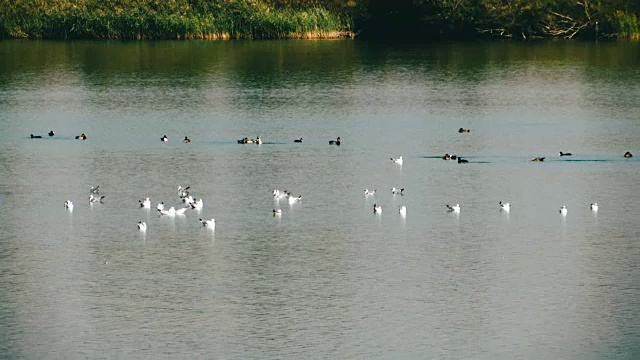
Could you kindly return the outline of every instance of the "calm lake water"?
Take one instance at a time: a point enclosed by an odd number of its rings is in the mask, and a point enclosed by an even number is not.
[[[640,43],[520,42],[460,43],[417,46],[385,46],[349,41],[189,42],[78,42],[2,41],[0,49],[0,358],[431,359],[630,359],[640,357],[640,146]],[[204,199],[204,209],[176,217],[158,216],[157,202],[181,207],[177,186],[190,186],[193,196]],[[272,198],[272,189],[288,190],[303,200],[294,204]],[[89,188],[99,184],[104,203],[89,205]],[[259,135],[266,143],[239,145],[235,140]],[[468,165],[440,159],[445,153],[463,155]],[[198,218],[216,219],[215,231],[202,227]],[[153,209],[140,209],[138,199],[151,197]],[[461,205],[460,214],[447,213],[445,203]],[[498,201],[511,202],[511,212],[500,212]],[[138,220],[149,224],[146,234],[136,230]],[[76,203],[72,213],[62,207],[66,199]],[[384,213],[375,216],[372,204],[382,204]],[[404,196],[391,194],[391,187],[405,188]],[[378,189],[374,197],[364,197],[365,189]],[[407,206],[407,217],[398,215],[399,205]],[[403,155],[402,167],[389,159]],[[327,145],[340,135],[342,146]],[[596,214],[589,209],[594,201],[601,206]],[[274,208],[283,209],[280,217],[271,216]],[[558,210],[565,204],[569,213],[563,217]],[[87,141],[73,139],[83,132]],[[539,155],[545,162],[528,161]],[[626,150],[637,156],[624,159]]]

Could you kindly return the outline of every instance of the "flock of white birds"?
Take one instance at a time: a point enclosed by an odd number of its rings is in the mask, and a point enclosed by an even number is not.
[[[165,208],[164,202],[157,203],[156,209],[161,216],[167,216],[171,217],[183,215],[189,210],[194,210],[201,211],[203,207],[203,200],[194,198],[189,192],[190,186],[184,187],[178,186],[178,194],[184,206],[177,208],[173,207]],[[288,191],[275,189],[272,193],[275,201],[279,204],[279,201],[286,200],[290,205],[302,201],[302,195],[294,196]],[[90,188],[89,203],[101,203],[106,196],[99,194],[99,186],[95,186]],[[215,229],[216,223],[214,218],[207,220],[200,218],[201,225],[210,229]],[[451,205],[445,204],[447,211],[458,214],[462,210],[459,204]],[[148,197],[139,201],[140,207],[148,209],[152,207],[151,201]],[[500,201],[499,204],[500,211],[509,212],[511,208],[510,203]],[[382,214],[383,206],[376,203],[372,206],[374,214]],[[147,228],[146,222],[140,220],[137,224],[138,231],[146,232]],[[390,158],[392,163],[402,166],[404,163],[403,156],[396,158]],[[70,199],[64,202],[64,207],[72,213],[74,205]],[[398,206],[398,212],[402,217],[406,217],[407,209],[405,205]],[[404,188],[398,189],[394,187],[391,189],[392,195],[404,195]],[[364,189],[364,197],[371,197],[375,196],[376,190]],[[340,146],[342,138],[338,137],[337,140],[331,140],[328,144]],[[277,207],[272,210],[274,216],[281,216],[283,211]],[[563,206],[559,209],[559,213],[563,216],[567,216],[567,207]],[[591,211],[598,212],[598,204],[593,202],[590,206]],[[447,154],[442,158],[447,160],[456,159],[455,155],[451,156]],[[560,152],[560,156],[570,156],[573,154]],[[469,132],[469,130],[465,129],[460,128],[459,132]],[[166,142],[168,139],[166,135],[160,139]],[[296,142],[302,142],[302,138],[294,140]],[[627,152],[625,158],[633,156]],[[458,163],[461,159],[458,156]],[[536,158],[541,160],[545,158]],[[184,138],[186,143],[187,137]]]
[[[184,205],[177,208],[172,206],[168,208],[165,207],[164,202],[159,202],[156,207],[160,217],[161,216],[166,216],[173,217],[183,215],[185,215],[188,210],[195,210],[199,212],[203,209],[204,204],[203,199],[195,199],[189,192],[190,186],[185,187],[179,186],[178,189],[178,194],[180,199]],[[99,195],[99,186],[95,186],[90,188],[89,201],[90,204],[98,204],[103,202],[105,195]],[[199,218],[202,225],[204,227],[214,230],[216,223],[214,218],[208,219]],[[139,200],[139,204],[140,208],[149,209],[153,208],[149,197]],[[142,232],[147,232],[147,224],[143,221],[138,221],[137,226],[138,230]],[[64,202],[64,206],[69,212],[73,212],[74,204],[70,199]]]

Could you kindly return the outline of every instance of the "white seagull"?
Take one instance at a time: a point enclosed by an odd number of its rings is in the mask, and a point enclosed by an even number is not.
[[[165,203],[162,202],[158,203],[157,208],[158,211],[160,211],[164,210],[164,204]]]
[[[273,216],[280,216],[282,214],[282,210],[280,209],[273,209]]]
[[[458,204],[452,206],[447,204],[446,205],[447,209],[449,212],[460,213],[460,205]]]
[[[382,206],[380,205],[374,204],[373,206],[373,210],[374,214],[381,214],[382,212]]]
[[[292,204],[301,201],[302,197],[301,195],[297,197],[293,197],[293,196],[289,194],[288,199],[289,204]]]
[[[138,229],[142,232],[146,232],[147,228],[147,226],[146,222],[140,221],[137,225]]]
[[[275,200],[279,200],[287,197],[287,191],[285,190],[283,191],[275,189],[272,192],[273,195]]]
[[[140,206],[140,207],[150,209],[151,207],[151,202],[149,197],[148,197],[143,200],[139,200]]]
[[[393,195],[398,195],[396,194],[403,195],[405,194],[403,194],[404,188],[398,189],[397,189],[394,187],[391,190]]]
[[[203,206],[203,200],[201,199],[199,199],[191,203],[190,204],[191,208],[199,211],[202,210]]]
[[[89,202],[91,203],[95,203],[99,202],[102,203],[102,201],[105,197],[104,195],[102,196],[97,196],[93,194],[91,194],[89,198]]]
[[[211,229],[214,229],[215,227],[215,220],[216,219],[212,218],[209,220],[204,220],[201,218],[199,219],[203,227],[207,227]]]
[[[598,210],[598,205],[597,203],[593,203],[590,205],[590,209],[595,212],[599,211]]]
[[[399,212],[402,217],[405,217],[406,215],[406,206],[403,205],[399,207]]]
[[[506,212],[509,212],[510,210],[510,203],[503,203],[501,200],[500,202],[500,209]]]
[[[364,195],[367,196],[371,196],[375,195],[376,190],[375,189],[373,190],[365,189],[364,191]]]
[[[66,202],[65,200],[64,207],[70,211],[72,211],[74,206],[73,202],[71,200],[67,200]]]
[[[167,210],[163,210],[165,209],[160,210],[160,209],[158,210],[161,215],[174,216],[176,215],[176,211],[174,207],[171,207]]]
[[[190,185],[184,188],[181,186],[179,186],[178,189],[178,193],[180,198],[184,198],[188,196],[189,194]]]
[[[184,197],[182,197],[183,204],[184,203],[190,204],[195,202],[195,200],[192,195],[188,195]]]
[[[403,157],[401,156],[398,158],[389,158],[395,163],[401,165],[403,165]]]
[[[559,211],[563,216],[567,214],[567,210],[566,206],[562,206]]]

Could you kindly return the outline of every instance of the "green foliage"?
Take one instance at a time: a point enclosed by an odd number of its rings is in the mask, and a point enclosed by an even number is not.
[[[300,8],[272,7],[263,2],[247,0],[113,0],[108,2],[100,0],[50,0],[46,1],[0,0],[0,35],[5,37],[126,39],[245,38],[259,39],[333,36],[351,27],[350,17],[345,14],[319,7]]]
[[[640,38],[640,0],[107,0],[0,0],[0,38],[58,38],[139,39],[219,39],[236,38],[255,39],[329,37],[354,31],[375,38],[431,40],[445,38],[465,38],[483,36],[526,39],[538,37],[590,38],[599,37]]]
[[[410,36],[424,40],[436,38],[452,38],[486,36],[524,39],[540,37],[585,38],[620,36],[637,38],[637,20],[640,15],[640,1],[636,0],[398,0],[394,1],[380,0],[370,0],[368,9],[370,18],[364,26],[366,31],[374,37],[385,36],[393,39]]]
[[[625,13],[624,11],[619,10],[614,13],[615,20],[614,25],[617,31],[618,38],[640,39],[640,27],[637,15]]]

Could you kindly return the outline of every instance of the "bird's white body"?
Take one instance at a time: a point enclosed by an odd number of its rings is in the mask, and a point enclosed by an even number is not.
[[[295,197],[290,195],[289,194],[288,199],[289,204],[293,204],[297,202],[301,201],[302,197],[302,196]]]
[[[403,165],[403,157],[401,156],[398,158],[391,158],[392,161],[397,164],[402,165]]]
[[[190,204],[194,203],[195,201],[195,200],[192,195],[188,195],[184,197],[182,197],[182,199],[183,203]]]
[[[161,215],[171,216],[175,216],[176,214],[176,209],[173,207],[171,207],[167,210],[163,210],[165,209],[159,210],[159,211]]]
[[[381,214],[383,209],[381,205],[374,204],[373,207],[373,212],[376,214]]]
[[[208,227],[206,228],[214,229],[215,227],[215,220],[216,219],[212,218],[209,220],[204,220],[201,218],[200,217],[200,221],[203,227]]]
[[[566,206],[562,206],[559,211],[563,216],[567,214],[567,210]]]
[[[399,212],[402,217],[406,216],[406,206],[403,205],[399,207]]]
[[[598,207],[599,208],[597,203],[593,203],[590,205],[590,209],[595,212],[597,212],[598,211]]]
[[[140,206],[140,207],[148,209],[152,208],[151,207],[151,202],[149,197],[148,197],[143,200],[139,200]]]
[[[138,229],[142,232],[146,232],[147,228],[147,223],[142,221],[137,224]]]
[[[202,210],[203,206],[203,200],[201,199],[199,199],[191,203],[190,204],[191,208],[198,211]]]
[[[73,203],[71,200],[67,200],[66,202],[65,200],[64,207],[70,211],[73,211],[74,204]]]
[[[91,194],[89,198],[89,202],[91,203],[95,203],[102,202],[105,196],[104,195],[102,196]]]

